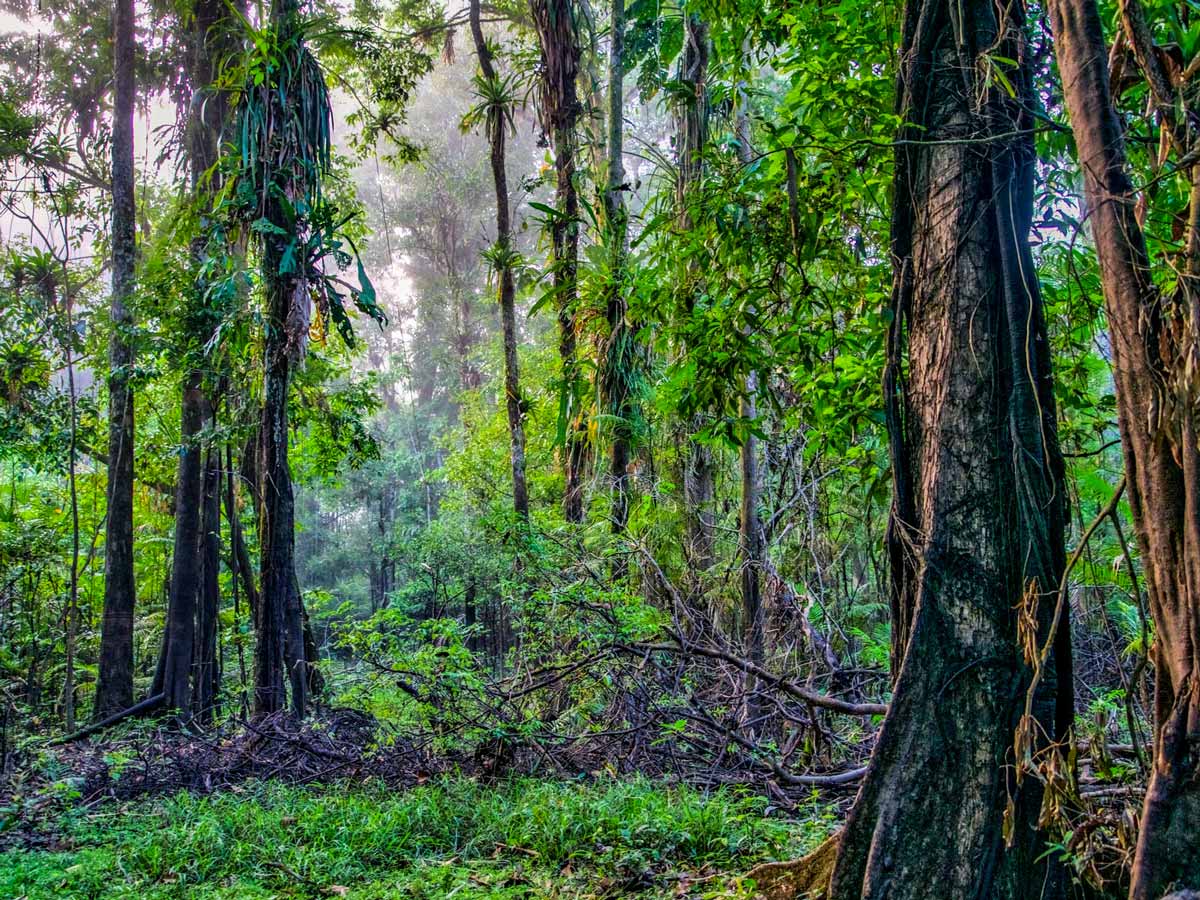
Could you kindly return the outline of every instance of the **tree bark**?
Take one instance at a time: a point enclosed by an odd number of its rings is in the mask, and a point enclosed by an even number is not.
[[[1058,444],[1044,316],[1028,243],[1033,185],[1032,94],[1023,9],[1019,4],[998,7],[987,0],[911,0],[905,10],[898,89],[901,129],[897,140],[892,252],[895,267],[889,364],[885,379],[895,486],[891,533],[902,659],[893,697],[865,777],[842,835],[831,887],[833,900],[928,898],[1042,898],[1062,895],[1065,879],[1037,827],[1042,792],[1037,777],[1020,777],[1028,756],[1044,759],[1044,737],[1061,738],[1070,726],[1070,662],[1060,639],[1051,648],[1032,703],[1032,724],[1022,717],[1034,670],[1021,647],[1048,641],[1065,560],[1063,466]],[[1015,96],[987,69],[1002,60]],[[1017,746],[1016,733],[1043,735]]]
[[[581,107],[578,98],[576,82],[580,58],[579,34],[572,0],[531,0],[531,15],[539,38],[542,68],[543,116],[553,144],[556,179],[556,216],[551,224],[553,255],[553,282],[558,320],[565,442],[563,457],[565,481],[563,508],[566,521],[576,523],[583,522],[583,471],[587,447],[587,424],[582,405],[580,370],[577,354],[576,320],[579,230],[579,200],[575,182],[576,160],[576,126]]]
[[[129,332],[134,321],[127,303],[134,290],[136,258],[136,228],[133,119],[135,98],[135,75],[136,15],[133,0],[116,0],[114,7],[114,95],[112,141],[112,257],[111,336],[109,350],[109,432],[104,606],[98,680],[94,714],[98,720],[133,703],[133,626],[135,595],[133,560],[134,402],[130,381],[134,352]]]
[[[195,648],[195,624],[197,599],[199,592],[203,481],[203,453],[200,442],[204,423],[205,401],[200,370],[193,369],[186,375],[181,404],[181,447],[176,485],[174,547],[163,645],[151,695],[163,693],[166,709],[178,711],[184,720],[191,714],[191,677]]]
[[[508,110],[499,107],[488,110],[486,125],[496,202],[497,237],[495,247],[497,258],[494,264],[499,282],[499,298],[503,336],[505,401],[510,437],[510,464],[512,476],[514,511],[523,520],[529,520],[529,504],[526,480],[524,417],[519,379],[518,340],[515,312],[515,285],[510,254],[512,250],[511,223],[507,182],[505,146]],[[483,79],[491,83],[499,83],[491,52],[482,31],[479,0],[470,0],[470,25]]]
[[[1187,372],[1194,367],[1200,318],[1200,227],[1200,168],[1192,163],[1192,200],[1178,298],[1163,298],[1155,286],[1128,170],[1121,125],[1110,97],[1105,45],[1099,13],[1093,0],[1053,0],[1049,3],[1065,100],[1074,131],[1109,326],[1127,487],[1155,628],[1155,721],[1154,762],[1144,804],[1129,896],[1135,900],[1153,900],[1171,888],[1200,888],[1200,455],[1197,451],[1194,416],[1196,389]]]

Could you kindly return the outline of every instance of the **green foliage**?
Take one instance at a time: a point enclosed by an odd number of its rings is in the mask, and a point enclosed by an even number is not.
[[[759,859],[791,856],[823,839],[829,826],[822,806],[813,803],[811,822],[790,822],[764,815],[765,801],[724,790],[711,795],[643,780],[566,782],[516,781],[488,787],[463,778],[447,778],[398,792],[376,783],[335,790],[252,785],[235,793],[203,798],[182,795],[163,802],[135,804],[118,811],[77,814],[61,824],[74,851],[11,851],[0,855],[0,893],[37,900],[52,898],[184,897],[197,898],[277,896],[280,891],[308,896],[337,895],[360,898],[442,897],[457,887],[459,896],[501,897],[582,895],[605,883],[641,883],[666,897],[674,887],[670,872],[708,868],[741,871]]]

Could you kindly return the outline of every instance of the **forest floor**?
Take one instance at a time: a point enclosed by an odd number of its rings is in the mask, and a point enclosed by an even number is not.
[[[461,775],[438,775],[421,784],[396,790],[379,779],[303,786],[253,780],[206,795],[184,792],[130,801],[108,799],[94,804],[62,803],[0,852],[0,897],[30,900],[127,898],[208,900],[345,897],[360,900],[475,900],[509,898],[576,900],[625,896],[699,898],[751,896],[753,884],[742,876],[758,861],[798,857],[821,841],[836,823],[837,809],[815,797],[783,816],[752,792],[725,788],[710,793],[640,777],[603,776],[571,781],[517,778],[490,783]]]

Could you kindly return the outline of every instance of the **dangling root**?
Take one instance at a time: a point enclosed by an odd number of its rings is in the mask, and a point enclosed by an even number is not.
[[[754,881],[754,896],[763,900],[826,900],[837,854],[839,835],[833,835],[805,857],[798,860],[760,864],[749,871],[745,877]]]

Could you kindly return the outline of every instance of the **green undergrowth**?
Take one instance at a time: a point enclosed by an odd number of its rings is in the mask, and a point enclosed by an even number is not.
[[[790,818],[779,817],[761,798],[726,789],[711,794],[643,779],[566,782],[523,779],[490,786],[456,776],[398,792],[376,783],[306,788],[260,783],[205,797],[186,795],[68,813],[52,825],[62,849],[0,852],[0,898],[185,898],[189,900],[345,897],[367,900],[455,898],[724,897],[746,892],[738,876],[760,860],[798,856],[825,837],[834,814],[815,798]]]

